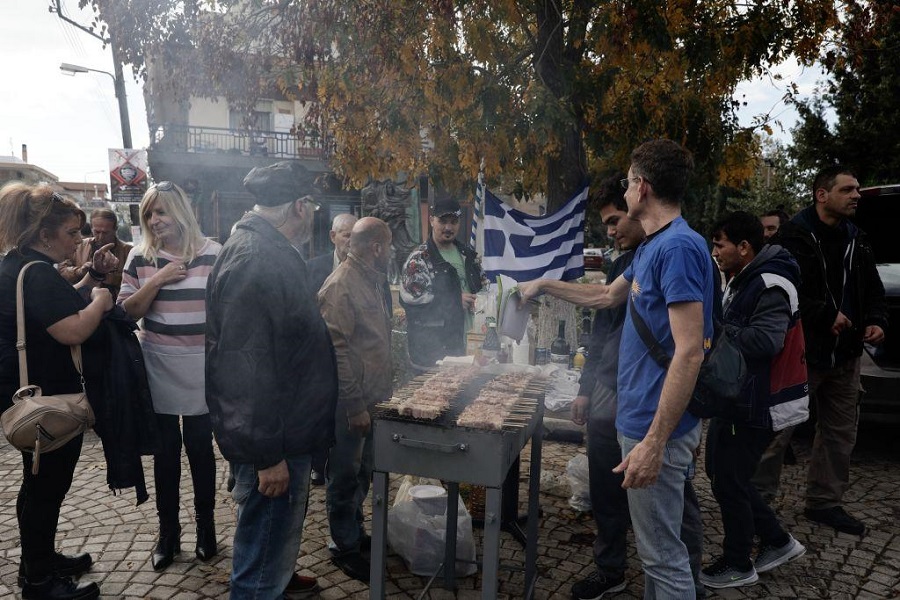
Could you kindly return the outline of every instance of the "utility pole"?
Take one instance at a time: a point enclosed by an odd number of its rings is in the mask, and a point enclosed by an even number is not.
[[[51,0],[50,12],[55,12],[60,19],[78,28],[111,47],[113,57],[114,69],[113,82],[114,80],[115,93],[118,103],[120,122],[124,148],[132,149],[132,141],[129,116],[122,64],[119,58],[114,36],[110,29],[108,33],[109,37],[105,38],[92,30],[75,21],[64,14],[61,4],[61,0]]]

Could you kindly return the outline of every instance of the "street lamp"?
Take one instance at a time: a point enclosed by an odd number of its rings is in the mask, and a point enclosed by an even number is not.
[[[120,73],[116,76],[106,71],[65,63],[61,63],[59,68],[62,72],[72,75],[91,72],[102,73],[110,76],[113,81],[115,90],[115,95],[118,101],[119,113],[124,149],[132,149],[132,142],[126,94],[125,90],[124,81]]]
[[[84,179],[82,195],[84,204],[87,206],[89,203],[87,196],[87,179],[89,175],[93,175],[99,173],[104,173],[107,171],[105,169],[101,169],[84,173]],[[95,192],[94,193],[94,197],[98,196],[97,195],[97,187],[98,186],[94,185]]]

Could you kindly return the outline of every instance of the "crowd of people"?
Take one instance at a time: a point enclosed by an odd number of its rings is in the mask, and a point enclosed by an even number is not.
[[[777,488],[784,453],[794,428],[808,417],[810,402],[817,418],[806,493],[805,518],[851,535],[864,535],[866,525],[843,509],[842,498],[849,485],[850,455],[856,439],[862,346],[882,343],[888,323],[884,292],[866,236],[851,221],[860,198],[858,180],[840,165],[822,170],[812,182],[811,204],[790,219],[780,210],[757,217],[740,211],[726,215],[710,231],[716,268],[711,265],[705,239],[685,223],[680,210],[692,168],[690,153],[673,142],[658,139],[636,148],[627,174],[621,181],[625,205],[620,212],[608,207],[601,214],[610,234],[626,253],[612,265],[607,285],[538,280],[519,285],[526,300],[544,292],[597,311],[592,347],[572,413],[573,421],[587,424],[591,496],[598,533],[594,548],[596,573],[572,586],[573,599],[599,599],[624,588],[624,527],[609,524],[627,508],[645,575],[645,598],[692,598],[705,596],[704,587],[727,588],[754,584],[759,576],[805,554],[805,546],[784,529],[769,504]],[[690,482],[700,445],[700,422],[687,409],[706,353],[711,349],[717,328],[736,343],[749,369],[743,390],[728,414],[711,419],[707,431],[705,467],[720,509],[724,533],[722,553],[703,569],[691,536],[694,521]],[[599,205],[615,204],[617,197],[606,186]],[[640,329],[648,329],[658,348],[650,348]],[[666,365],[654,358],[660,351],[671,359]]]
[[[370,538],[362,516],[373,468],[372,407],[392,396],[391,301],[386,275],[391,257],[391,229],[379,218],[336,215],[330,233],[335,252],[307,261],[302,257],[319,207],[311,177],[296,161],[252,169],[243,182],[256,201],[222,245],[203,236],[185,191],[167,180],[151,186],[140,203],[141,242],[133,248],[115,238],[116,214],[101,208],[90,215],[92,238],[81,239],[87,218],[77,205],[45,187],[13,183],[0,190],[0,247],[0,401],[7,404],[18,386],[15,283],[25,263],[42,263],[23,278],[29,378],[48,394],[78,391],[82,382],[69,357],[69,346],[81,344],[88,397],[107,395],[102,349],[111,334],[103,326],[114,306],[142,325],[138,334],[152,406],[153,468],[160,534],[149,558],[154,570],[164,571],[181,551],[180,484],[183,445],[193,485],[197,559],[207,561],[219,552],[214,515],[216,462],[213,440],[229,465],[229,489],[236,508],[230,593],[232,599],[293,597],[317,591],[317,580],[295,572],[311,483],[325,483],[332,562],[350,577],[368,583]],[[539,280],[519,284],[524,300],[546,293],[596,311],[589,355],[572,408],[572,421],[586,426],[591,502],[597,533],[593,548],[595,572],[571,587],[575,600],[598,599],[625,589],[627,527],[633,529],[648,598],[699,598],[709,588],[740,587],[806,553],[803,544],[783,528],[771,504],[792,432],[814,406],[818,421],[810,465],[804,515],[811,521],[862,536],[866,526],[842,508],[856,431],[862,345],[882,343],[888,323],[884,293],[866,236],[851,223],[859,197],[859,183],[846,168],[825,169],[812,184],[812,204],[790,219],[780,210],[756,217],[740,211],[723,216],[706,239],[687,224],[680,211],[694,165],[690,152],[674,142],[658,139],[635,148],[628,171],[605,180],[592,200],[620,253],[603,285]],[[464,354],[476,296],[486,283],[476,253],[458,241],[462,207],[454,197],[438,196],[430,206],[430,235],[408,258],[401,274],[399,300],[406,312],[410,366],[425,371],[443,356]],[[25,599],[84,600],[100,597],[98,583],[77,581],[93,564],[89,553],[66,557],[54,548],[60,510],[73,478],[84,436],[41,458],[41,470],[32,473],[32,453],[22,452],[23,480],[16,506],[22,552],[18,579]],[[728,414],[711,419],[706,429],[705,464],[725,532],[720,555],[703,567],[703,525],[693,483],[704,426],[687,408],[706,355],[723,334],[737,343],[749,369],[741,397]]]

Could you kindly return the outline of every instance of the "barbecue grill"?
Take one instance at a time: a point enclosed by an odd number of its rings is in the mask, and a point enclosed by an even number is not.
[[[525,537],[525,577],[526,599],[533,596],[537,573],[536,568],[543,405],[543,396],[546,385],[542,379],[534,379],[520,395],[520,400],[513,409],[513,415],[499,430],[462,427],[455,424],[459,414],[477,395],[481,387],[500,372],[528,370],[517,365],[497,365],[478,376],[450,401],[449,408],[432,421],[399,415],[396,400],[379,406],[373,413],[373,511],[370,598],[385,598],[384,578],[389,479],[389,473],[407,474],[443,480],[448,486],[446,546],[442,572],[446,589],[455,590],[456,533],[459,483],[485,486],[485,508],[482,559],[483,572],[482,599],[492,599],[497,597],[503,483],[527,442],[532,441],[527,522]],[[403,398],[427,381],[427,376],[421,376],[396,394]]]

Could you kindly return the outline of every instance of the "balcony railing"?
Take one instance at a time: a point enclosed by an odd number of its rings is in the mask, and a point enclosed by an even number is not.
[[[315,135],[300,136],[286,132],[260,131],[252,131],[223,128],[176,125],[169,124],[151,126],[151,148],[174,152],[197,153],[211,153],[242,156],[262,156],[283,159],[327,159],[332,154],[333,144],[330,139]]]

